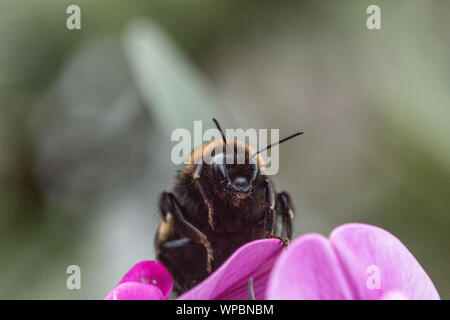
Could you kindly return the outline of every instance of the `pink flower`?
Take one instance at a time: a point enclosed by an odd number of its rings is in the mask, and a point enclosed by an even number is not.
[[[161,263],[153,261],[142,261],[131,268],[125,275],[119,283],[107,296],[104,300],[163,300],[167,299],[173,287],[173,282],[171,276]]]
[[[282,242],[277,239],[264,239],[254,241],[246,244],[235,251],[229,259],[223,264],[210,276],[198,285],[179,297],[179,299],[188,300],[246,300],[250,299],[248,285],[250,278],[253,278],[253,287],[256,300],[264,299],[269,275],[275,262],[282,251]]]
[[[331,234],[329,239],[317,234],[310,234],[297,238],[282,254],[282,243],[276,239],[266,239],[254,241],[241,247],[217,270],[200,284],[178,298],[180,299],[214,300],[219,299],[249,299],[248,282],[252,277],[255,299],[435,299],[439,299],[439,295],[429,277],[406,247],[395,237],[381,228],[362,224],[347,224],[336,228]],[[160,263],[151,261],[143,261],[134,266],[123,278],[116,288],[108,294],[107,299],[167,299],[172,289],[173,284],[170,275]]]
[[[249,299],[248,281],[253,278],[253,288],[256,299],[264,299],[268,278],[271,270],[282,249],[282,243],[276,239],[263,239],[246,244],[234,252],[229,259],[204,281],[181,296],[178,299],[191,300],[196,299],[200,300],[235,299]],[[119,284],[109,293],[106,299],[111,300],[143,300],[147,299],[156,300],[167,299],[172,289],[172,280],[168,272],[160,263],[151,261],[143,261],[134,266],[123,278]]]
[[[317,234],[309,234],[299,237],[285,250],[276,263],[270,277],[267,292],[267,298],[272,299],[439,299],[439,295],[429,277],[414,257],[408,250],[395,236],[380,228],[368,225],[355,223],[339,226],[331,234],[329,239]]]

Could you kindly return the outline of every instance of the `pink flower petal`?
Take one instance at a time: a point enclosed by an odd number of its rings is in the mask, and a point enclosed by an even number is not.
[[[380,299],[390,292],[400,292],[409,299],[439,299],[439,295],[432,282],[426,273],[411,253],[395,236],[380,228],[369,225],[353,223],[354,224],[346,224],[336,228],[330,235],[330,242],[338,256],[344,271],[347,275],[349,281],[352,285],[352,290],[357,299]],[[368,283],[373,280],[376,272],[379,272],[379,289],[374,288],[374,282]]]
[[[186,300],[192,300],[196,299],[201,300],[244,300],[249,299],[248,288],[249,279],[253,277],[253,286],[256,299],[264,299],[268,276],[276,260],[282,251],[282,243],[277,239],[264,239],[251,242],[243,246],[234,252],[230,258],[223,264],[211,275],[201,283],[184,294],[179,297],[179,299]]]
[[[352,299],[353,297],[335,254],[328,240],[323,236],[316,234],[308,234],[299,238],[292,243],[280,257],[276,263],[271,274],[267,290],[267,299],[274,299],[287,300],[296,299],[306,299],[310,300],[323,299]]]
[[[382,300],[408,300],[407,296],[403,293],[399,291],[390,291],[382,296]]]
[[[141,283],[137,282],[126,282],[119,285],[112,290],[107,296],[104,300],[164,300],[165,298],[161,291],[158,287],[154,285]]]
[[[128,282],[136,282],[146,284],[151,284],[157,286],[160,290],[166,299],[167,299],[173,287],[173,282],[171,277],[169,273],[161,263],[154,261],[143,261],[138,263],[134,266],[127,272],[119,283],[122,284]]]
[[[380,228],[363,224],[346,224],[335,229],[330,236],[330,240],[315,234],[306,235],[299,238],[282,254],[276,263],[270,277],[267,292],[267,298],[272,299],[439,299],[439,295],[429,277],[414,257],[408,250],[395,236]]]
[[[172,289],[173,283],[171,276],[161,263],[153,261],[143,261],[138,263],[129,270],[118,284],[108,295],[105,299],[108,300],[156,300],[167,299]]]

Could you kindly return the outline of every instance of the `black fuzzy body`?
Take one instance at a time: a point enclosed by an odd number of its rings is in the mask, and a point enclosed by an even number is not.
[[[223,191],[223,198],[219,197],[212,198],[212,205],[214,209],[214,230],[208,223],[208,210],[199,192],[196,188],[192,177],[179,175],[178,182],[174,190],[175,195],[183,209],[185,219],[195,226],[207,236],[214,253],[214,259],[212,263],[212,271],[216,270],[233,252],[244,244],[254,240],[265,238],[264,229],[264,218],[268,205],[264,198],[264,189],[256,191],[254,196],[244,199],[238,208],[225,199],[226,195]],[[203,245],[195,243],[190,240],[186,244],[159,251],[158,258],[172,275],[175,281],[174,291],[179,294],[189,289],[207,277],[206,266],[206,254]],[[183,234],[174,229],[167,242],[184,238]]]
[[[248,177],[253,176],[251,190],[242,198],[237,201],[230,186],[222,179],[218,175],[211,165],[203,164],[201,177],[194,178],[197,166],[193,164],[186,167],[177,174],[176,185],[171,193],[165,192],[160,197],[160,212],[163,219],[162,225],[168,225],[166,229],[159,228],[155,238],[155,246],[158,260],[167,268],[174,280],[174,292],[179,295],[185,292],[205,279],[210,273],[218,269],[235,250],[247,243],[256,240],[274,236],[276,223],[275,200],[276,196],[278,213],[285,216],[292,211],[289,196],[285,193],[275,196],[271,181],[266,175],[262,174],[261,169],[250,166],[247,153],[246,164],[237,164],[231,165],[227,172],[227,176],[241,176]],[[213,260],[208,259],[209,255],[205,249],[205,244],[202,239],[207,241],[212,253]],[[289,230],[286,237],[290,239],[292,231],[290,219],[285,220],[289,223]],[[207,261],[210,261],[210,270],[208,270]]]

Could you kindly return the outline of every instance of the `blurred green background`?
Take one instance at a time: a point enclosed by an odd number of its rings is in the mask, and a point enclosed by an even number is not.
[[[449,1],[192,1],[33,1],[1,0],[0,11],[0,299],[103,299],[131,266],[141,260],[154,258],[153,239],[158,222],[157,199],[160,192],[172,186],[176,169],[170,160],[172,130],[181,127],[192,129],[192,120],[205,120],[204,127],[211,125],[211,116],[217,117],[225,128],[280,128],[281,137],[301,128],[306,134],[280,148],[280,173],[273,178],[277,188],[291,192],[297,210],[295,236],[314,231],[327,235],[336,225],[354,221],[375,224],[392,232],[409,248],[433,280],[442,298],[450,298],[449,276],[450,178]],[[66,30],[66,7],[72,3],[81,6],[81,30]],[[380,5],[382,30],[366,29],[366,9],[371,3]],[[81,266],[81,290],[66,289],[66,267],[72,264]]]

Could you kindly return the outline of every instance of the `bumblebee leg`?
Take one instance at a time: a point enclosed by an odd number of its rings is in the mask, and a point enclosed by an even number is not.
[[[160,199],[160,210],[164,217],[165,221],[172,219],[176,226],[178,231],[196,243],[203,245],[205,247],[207,256],[207,262],[206,269],[208,273],[211,273],[211,263],[213,259],[213,251],[209,242],[205,234],[198,229],[184,218],[181,208],[174,194],[173,193],[163,192]]]
[[[276,218],[275,205],[275,194],[273,188],[273,186],[270,180],[265,180],[266,188],[266,201],[268,202],[269,206],[266,212],[264,224],[264,229],[266,237],[272,238],[275,237],[274,232]]]
[[[158,260],[165,266],[172,276],[174,283],[173,291],[177,296],[187,291],[199,283],[203,279],[207,277],[206,271],[199,270],[192,273],[186,272],[186,270],[195,270],[195,268],[198,264],[198,261],[203,261],[206,257],[203,246],[196,243],[187,237],[183,237],[178,239],[168,241],[161,244],[158,251],[157,256]]]
[[[208,210],[208,222],[212,230],[214,230],[213,219],[213,213],[214,215],[212,204],[211,202],[206,195],[203,186],[200,181],[203,165],[203,163],[199,163],[201,164],[197,164],[197,166],[193,176],[194,181],[201,194],[205,204]]]
[[[294,218],[294,209],[290,197],[286,192],[282,192],[277,195],[276,202],[276,212],[280,215],[282,219],[281,238],[287,240],[287,244],[292,238],[292,234],[293,230],[292,226],[292,222]]]

